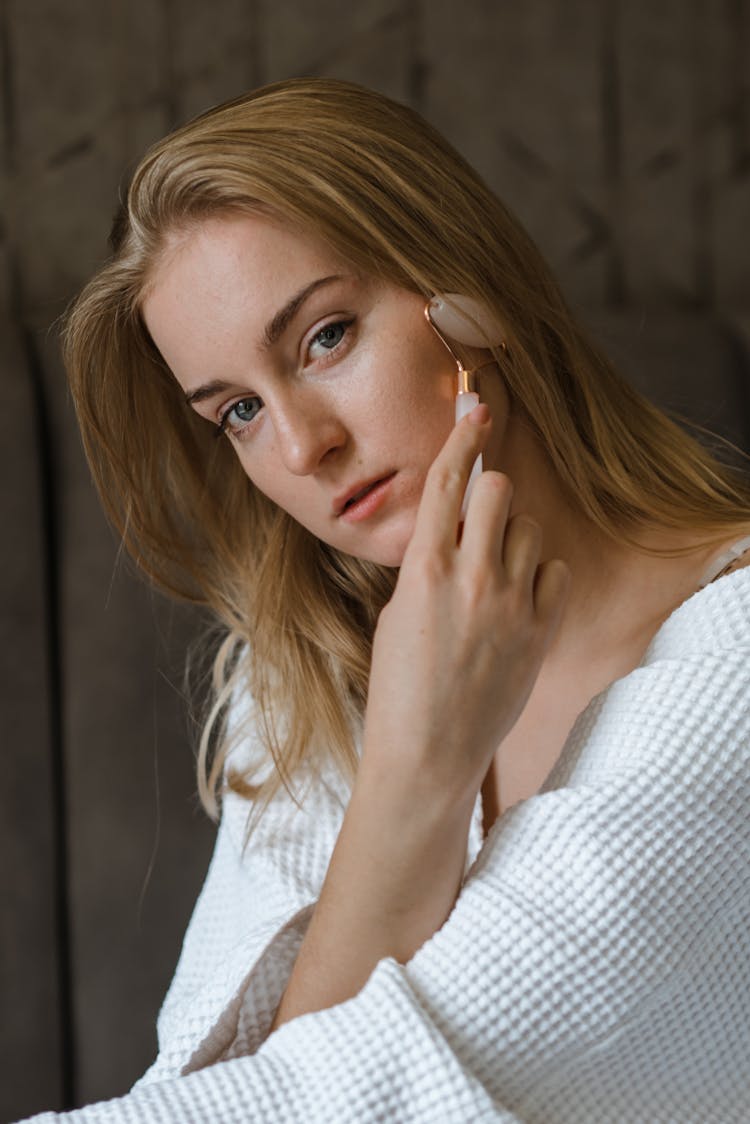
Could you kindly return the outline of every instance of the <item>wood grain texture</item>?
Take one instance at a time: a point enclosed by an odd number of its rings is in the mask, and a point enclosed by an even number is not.
[[[67,1011],[61,992],[61,880],[64,875],[58,851],[60,822],[55,789],[59,746],[55,737],[50,627],[49,544],[46,540],[44,480],[35,412],[35,389],[29,373],[22,338],[8,316],[0,310],[0,523],[3,548],[0,554],[0,587],[4,593],[0,624],[0,737],[2,741],[3,781],[0,791],[0,1054],[0,1119],[10,1119],[59,1101],[63,1091],[65,1054],[62,1035]]]
[[[479,170],[531,232],[573,298],[595,302],[604,299],[608,256],[613,252],[613,235],[605,170],[604,138],[607,108],[602,96],[603,5],[595,0],[559,6],[538,0],[512,7],[487,0],[471,0],[459,9],[441,4],[424,22],[427,67],[425,111]]]

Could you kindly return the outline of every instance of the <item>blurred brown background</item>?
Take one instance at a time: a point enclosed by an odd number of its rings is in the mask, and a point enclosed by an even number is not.
[[[54,324],[67,302],[106,254],[106,239],[120,184],[146,145],[195,113],[259,83],[314,73],[357,80],[416,106],[474,162],[526,224],[556,269],[571,300],[646,392],[750,447],[750,88],[750,0],[431,0],[43,0],[0,0],[0,589],[0,732],[3,758],[0,797],[0,1121],[124,1092],[154,1056],[154,1017],[177,957],[181,936],[208,860],[213,834],[194,797],[193,742],[181,681],[186,646],[202,625],[185,610],[172,608],[132,577],[93,498],[58,357]]]

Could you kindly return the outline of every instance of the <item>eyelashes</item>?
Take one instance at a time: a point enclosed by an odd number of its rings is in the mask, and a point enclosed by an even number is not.
[[[224,434],[238,436],[254,422],[263,405],[261,397],[251,394],[237,399],[225,408],[215,429],[214,436],[218,438]],[[325,364],[328,360],[328,355],[333,356],[345,341],[354,322],[354,318],[335,320],[324,325],[313,335],[307,348],[307,355],[313,363]],[[313,349],[317,346],[323,350],[323,355],[312,355]],[[237,423],[232,423],[232,415],[237,415]],[[243,412],[251,416],[240,417]]]
[[[326,325],[317,332],[313,337],[308,348],[308,354],[312,353],[313,348],[317,345],[321,346],[325,351],[332,352],[339,346],[342,341],[351,322],[335,321]]]
[[[260,398],[256,396],[250,396],[240,399],[228,406],[222,414],[219,422],[215,429],[215,436],[218,437],[227,432],[236,432],[252,422],[262,406],[262,402]],[[257,407],[249,418],[239,418],[239,425],[230,425],[231,414],[238,413],[249,404],[257,403]]]

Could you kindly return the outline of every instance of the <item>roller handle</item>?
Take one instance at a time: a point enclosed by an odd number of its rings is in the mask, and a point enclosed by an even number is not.
[[[457,423],[479,404],[479,397],[477,393],[471,392],[464,392],[456,395],[456,402],[455,419]],[[476,459],[471,471],[462,503],[460,518],[461,523],[465,520],[470,496],[475,480],[482,473],[482,458],[481,453]]]

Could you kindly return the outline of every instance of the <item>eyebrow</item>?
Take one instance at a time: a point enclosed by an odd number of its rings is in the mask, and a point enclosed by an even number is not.
[[[316,279],[298,292],[275,314],[265,327],[263,334],[263,345],[267,348],[274,346],[285,332],[291,322],[305,302],[313,293],[324,286],[343,279],[341,275],[337,274]],[[233,384],[217,379],[204,384],[184,395],[188,405],[194,405],[228,389]]]

